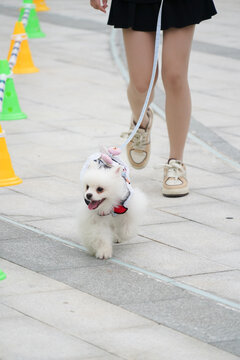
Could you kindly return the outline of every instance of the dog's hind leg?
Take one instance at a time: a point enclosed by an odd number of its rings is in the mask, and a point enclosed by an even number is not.
[[[116,243],[120,243],[128,240],[132,238],[136,235],[137,230],[136,225],[133,220],[127,215],[129,214],[125,214],[123,215],[119,215],[119,217],[115,219],[114,234],[114,242]]]

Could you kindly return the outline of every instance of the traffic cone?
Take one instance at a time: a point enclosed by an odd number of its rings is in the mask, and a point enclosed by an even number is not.
[[[34,0],[34,4],[36,5],[36,11],[48,11],[50,10],[48,6],[46,5],[45,0]]]
[[[30,11],[27,23],[25,27],[26,32],[29,38],[41,38],[47,36],[41,31],[39,21],[36,11],[36,10],[33,6],[30,10]],[[20,15],[18,20],[21,21],[23,17],[25,9],[24,5],[34,5],[33,2],[33,0],[23,0],[23,6],[20,10]]]
[[[2,110],[0,113],[0,121],[3,120],[16,120],[23,119],[27,118],[27,115],[21,111],[15,89],[14,83],[12,78],[7,78],[5,86],[5,89],[3,97]],[[9,67],[8,60],[0,60],[0,75],[4,74],[8,76],[10,75],[10,71]]]
[[[6,274],[0,269],[0,281],[5,279],[6,278]]]
[[[15,42],[16,41],[18,40],[18,36],[22,38],[22,39],[17,57],[16,62],[12,69],[13,73],[18,74],[32,73],[39,72],[39,69],[34,65],[31,54],[27,38],[24,27],[22,23],[22,22],[17,21],[15,25],[15,26],[12,38],[8,55],[8,60],[10,60],[12,52]]]
[[[12,167],[11,160],[8,152],[5,138],[5,134],[2,130],[1,125],[0,126],[0,186],[7,186],[16,185],[22,183],[22,180],[18,177],[16,176]]]

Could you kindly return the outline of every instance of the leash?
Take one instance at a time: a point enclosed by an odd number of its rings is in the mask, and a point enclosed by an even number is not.
[[[157,66],[159,53],[160,43],[161,26],[162,20],[162,9],[164,0],[162,0],[159,11],[157,23],[156,33],[155,42],[154,57],[152,73],[150,82],[148,90],[144,104],[140,115],[137,123],[134,128],[132,132],[122,145],[121,144],[120,148],[122,151],[126,146],[132,139],[135,135],[141,124],[145,113],[147,109],[148,104],[152,90],[155,77],[156,73]]]
[[[130,135],[120,147],[102,148],[101,152],[91,155],[84,164],[81,171],[80,175],[80,179],[82,180],[86,171],[89,167],[90,163],[93,161],[98,164],[99,167],[110,168],[113,166],[122,166],[122,171],[121,175],[125,182],[128,192],[127,197],[121,201],[121,203],[113,209],[110,213],[106,214],[98,214],[101,216],[110,215],[114,216],[125,213],[128,209],[128,202],[133,192],[130,181],[129,175],[129,171],[127,165],[121,160],[120,156],[121,152],[132,139],[135,135],[141,124],[148,105],[148,104],[152,90],[157,68],[159,52],[160,43],[161,25],[162,16],[163,0],[162,0],[159,11],[158,16],[156,32],[153,65],[151,78],[145,101],[140,115],[138,121]]]

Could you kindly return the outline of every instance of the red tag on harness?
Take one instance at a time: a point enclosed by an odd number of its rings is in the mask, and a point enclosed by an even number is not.
[[[114,207],[114,213],[119,214],[123,214],[129,209],[123,206],[124,205],[120,205],[116,207]]]

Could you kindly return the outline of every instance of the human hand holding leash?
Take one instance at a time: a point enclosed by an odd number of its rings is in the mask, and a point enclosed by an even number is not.
[[[90,5],[94,8],[103,12],[106,13],[106,9],[108,6],[107,4],[108,0],[90,0]]]

